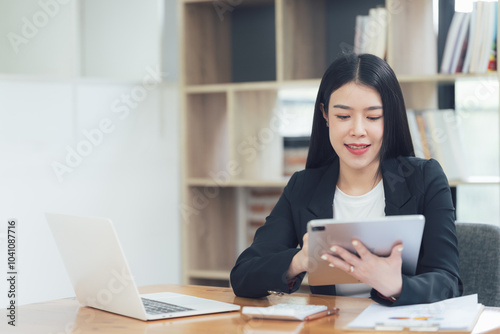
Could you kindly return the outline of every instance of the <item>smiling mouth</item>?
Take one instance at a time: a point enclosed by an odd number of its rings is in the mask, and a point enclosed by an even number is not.
[[[344,145],[352,149],[363,149],[368,147],[372,145],[352,145],[346,144]]]

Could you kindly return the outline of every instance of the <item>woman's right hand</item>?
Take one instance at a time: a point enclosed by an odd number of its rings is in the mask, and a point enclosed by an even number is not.
[[[308,271],[308,234],[306,233],[303,237],[303,245],[300,251],[293,257],[287,273],[287,279],[291,279],[303,272]]]

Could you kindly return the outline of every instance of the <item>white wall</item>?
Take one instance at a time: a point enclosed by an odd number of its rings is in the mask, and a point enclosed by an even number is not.
[[[138,285],[161,283],[178,283],[180,278],[179,205],[179,147],[177,89],[173,87],[157,87],[122,120],[112,109],[112,102],[131,91],[135,85],[82,85],[75,89],[71,84],[4,82],[0,83],[0,182],[0,233],[5,235],[9,218],[18,218],[18,305],[73,295],[72,289],[44,217],[44,212],[51,212],[108,217],[114,221],[121,242]],[[103,136],[101,140],[72,172],[63,174],[61,183],[51,166],[54,160],[66,165],[67,147],[75,149],[86,140],[83,130],[92,131],[106,118],[112,121],[115,130]],[[7,305],[7,284],[5,279],[0,279],[0,307]],[[0,267],[5,275],[7,262],[4,236],[0,248]],[[77,98],[78,110],[72,110],[72,98]]]
[[[122,7],[122,0],[84,1],[81,44],[75,36],[75,1],[59,7],[55,16],[26,44],[22,44],[17,55],[4,37],[0,45],[0,100],[0,308],[7,307],[7,248],[6,243],[7,219],[18,219],[17,243],[18,285],[17,289],[18,305],[75,295],[44,216],[47,212],[106,217],[112,219],[138,285],[180,282],[180,228],[179,141],[178,60],[176,0],[167,0],[159,7],[159,0],[135,0]],[[117,60],[115,43],[125,47],[134,42],[130,35],[120,29],[101,31],[92,28],[95,20],[88,21],[85,15],[93,15],[102,28],[114,21],[125,25],[121,16],[151,15],[155,8],[163,8],[164,13],[157,12],[150,22],[160,22],[162,26],[147,28],[155,32],[142,34],[138,40],[147,39],[158,43],[131,48]],[[5,37],[9,32],[22,33],[22,17],[30,19],[42,10],[38,0],[0,0],[0,35]],[[97,128],[104,118],[113,124],[113,130],[100,138],[96,136],[88,154],[59,178],[53,168],[54,161],[66,165],[67,151],[84,147],[89,140],[83,134]],[[145,99],[133,100],[126,116],[124,96],[140,92],[142,79],[148,75],[148,69],[155,70],[159,62],[163,67],[165,84],[149,85]],[[82,73],[105,78],[109,67],[98,67],[107,64],[115,64],[125,68],[125,74],[113,67],[110,79],[70,80],[79,61],[83,64]],[[93,44],[107,41],[111,48],[98,48]],[[121,82],[116,78],[136,78],[129,83]],[[73,54],[74,50],[80,50],[80,55]],[[128,66],[124,61],[135,62]],[[35,74],[43,75],[40,80]]]

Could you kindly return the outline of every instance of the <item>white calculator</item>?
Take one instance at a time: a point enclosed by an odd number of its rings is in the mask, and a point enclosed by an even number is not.
[[[278,304],[267,307],[251,307],[247,306],[243,307],[241,313],[249,317],[256,318],[267,319],[290,320],[306,321],[338,313],[338,308],[330,309],[325,305],[316,305],[294,304]]]

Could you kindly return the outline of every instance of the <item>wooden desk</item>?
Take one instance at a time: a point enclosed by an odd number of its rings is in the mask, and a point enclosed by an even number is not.
[[[18,307],[16,322],[16,327],[7,325],[7,317],[1,316],[0,333],[44,334],[127,333],[142,333],[146,334],[161,333],[202,333],[227,334],[240,333],[244,334],[301,333],[338,333],[342,332],[355,333],[341,330],[366,307],[373,302],[368,299],[314,295],[297,293],[283,296],[270,296],[266,298],[256,299],[239,298],[234,295],[232,289],[196,286],[168,285],[160,285],[141,288],[141,293],[147,293],[165,291],[175,292],[237,304],[244,306],[266,306],[282,302],[310,304],[324,304],[341,308],[340,314],[307,322],[278,321],[270,320],[247,320],[237,312],[188,317],[168,320],[161,320],[146,322],[125,317],[86,307],[81,307],[75,299],[71,298],[27,305]],[[487,308],[479,320],[477,328],[481,327],[483,333],[500,334],[500,308]],[[391,334],[396,332],[387,332]]]

